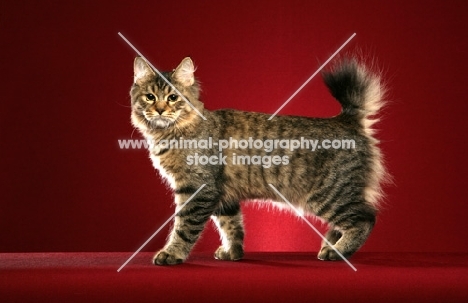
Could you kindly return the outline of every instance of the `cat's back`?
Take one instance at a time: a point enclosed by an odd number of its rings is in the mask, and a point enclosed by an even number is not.
[[[346,116],[342,115],[326,118],[321,118],[301,116],[292,116],[288,115],[280,116],[276,116],[270,120],[270,114],[255,112],[251,112],[229,109],[223,109],[211,112],[216,121],[216,132],[219,133],[220,138],[232,137],[238,139],[248,139],[249,137],[262,140],[269,139],[311,139],[324,140],[328,139],[333,140],[337,138],[353,138],[356,140],[361,140],[363,136],[360,125],[353,119],[350,119]]]

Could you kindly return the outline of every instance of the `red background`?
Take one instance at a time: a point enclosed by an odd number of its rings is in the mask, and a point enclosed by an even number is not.
[[[171,194],[152,167],[146,151],[123,151],[118,149],[117,139],[140,138],[130,125],[129,90],[132,80],[132,63],[136,53],[116,34],[121,31],[158,69],[173,69],[184,56],[191,56],[198,67],[197,74],[203,85],[203,99],[208,109],[232,108],[273,113],[353,32],[358,33],[345,50],[363,49],[364,53],[376,58],[390,89],[388,106],[378,127],[388,168],[394,179],[394,185],[386,187],[387,197],[375,229],[363,251],[468,252],[466,221],[466,172],[467,80],[466,1],[358,1],[270,1],[262,0],[230,3],[215,1],[77,1],[19,1],[0,4],[1,100],[0,123],[1,145],[0,252],[58,251],[134,251],[173,213]],[[320,239],[305,224],[291,214],[277,212],[245,205],[246,251],[318,251]],[[339,113],[339,106],[328,94],[318,76],[280,113],[311,116],[330,116]],[[210,223],[196,249],[213,251],[218,245],[218,237]],[[164,244],[167,233],[165,228],[144,250],[156,250]]]

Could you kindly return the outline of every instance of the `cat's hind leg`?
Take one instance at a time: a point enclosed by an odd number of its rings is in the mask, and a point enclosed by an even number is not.
[[[342,259],[335,249],[339,251],[346,259],[357,251],[364,243],[368,237],[375,223],[375,212],[373,208],[369,207],[365,204],[351,212],[345,212],[344,214],[336,215],[331,218],[334,226],[327,233],[325,237],[329,243],[333,245],[334,249],[325,241],[322,242],[321,250],[318,254],[318,259],[323,260],[340,260]]]
[[[242,259],[244,252],[243,248],[244,232],[241,212],[239,202],[228,204],[222,203],[219,208],[212,217],[212,219],[216,225],[221,236],[222,244],[215,252],[214,257],[219,260],[227,260],[234,261]]]
[[[332,227],[328,231],[325,235],[325,237],[330,244],[333,245],[342,237],[342,234],[337,230]],[[322,241],[322,247],[327,245],[329,244],[325,241]]]

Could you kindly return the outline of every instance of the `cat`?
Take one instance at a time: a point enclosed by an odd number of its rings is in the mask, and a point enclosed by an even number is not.
[[[317,216],[330,225],[318,255],[319,260],[342,260],[341,256],[348,258],[363,245],[375,224],[385,173],[382,157],[372,126],[378,119],[376,115],[383,104],[384,87],[378,74],[371,72],[361,61],[352,56],[341,60],[321,75],[332,95],[342,106],[342,113],[332,118],[314,118],[295,116],[276,116],[270,120],[267,114],[226,109],[212,111],[205,109],[200,99],[200,88],[194,74],[195,69],[192,60],[187,56],[173,71],[158,73],[142,57],[136,57],[134,63],[134,82],[131,88],[131,122],[147,140],[154,142],[149,150],[151,161],[174,192],[176,211],[173,228],[163,249],[156,253],[153,259],[154,265],[172,265],[184,262],[211,217],[220,232],[222,244],[213,255],[217,260],[242,260],[244,233],[240,202],[246,200],[269,202],[287,207],[279,193],[305,214]],[[339,142],[344,139],[353,143],[352,148],[330,148],[330,142]],[[305,146],[307,139],[315,139],[324,145],[313,151]],[[275,148],[255,148],[252,144],[276,143]],[[183,148],[183,140],[190,140],[191,148]],[[293,143],[301,142],[303,148],[290,148]],[[182,206],[196,191],[197,193],[183,208]],[[195,146],[197,140],[205,145]],[[239,146],[242,140],[245,148]]]

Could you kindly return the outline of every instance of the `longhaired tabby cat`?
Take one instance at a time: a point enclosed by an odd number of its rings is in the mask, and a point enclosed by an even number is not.
[[[376,120],[375,116],[382,104],[383,88],[377,75],[371,72],[355,58],[344,59],[327,72],[323,72],[323,78],[331,93],[342,105],[342,114],[331,118],[314,118],[295,116],[277,116],[270,120],[267,114],[227,109],[212,111],[206,110],[199,96],[199,85],[194,76],[194,66],[191,58],[185,58],[175,70],[161,74],[185,97],[187,102],[151,68],[144,59],[137,57],[134,62],[134,82],[130,91],[132,108],[131,119],[133,124],[148,141],[155,142],[150,149],[150,156],[154,165],[172,188],[175,195],[176,213],[174,225],[166,244],[154,257],[153,262],[158,265],[171,265],[184,262],[210,218],[215,222],[221,236],[222,244],[213,255],[220,260],[240,260],[244,254],[243,246],[244,234],[240,204],[241,200],[266,201],[287,207],[283,200],[268,184],[273,185],[283,196],[304,213],[314,215],[329,223],[330,229],[325,236],[330,244],[345,257],[349,257],[362,246],[374,226],[379,199],[382,195],[381,182],[385,173],[372,126]],[[314,152],[309,148],[280,148],[277,143],[274,149],[256,148],[241,148],[231,142],[250,139],[255,140],[269,141],[315,139],[319,141],[341,139],[354,140],[354,148],[317,148]],[[173,148],[160,144],[161,140],[209,140],[215,142],[230,140],[230,146],[221,150],[215,143],[211,147]],[[321,260],[338,260],[342,258],[324,240],[317,257]],[[274,159],[270,165],[234,162],[240,155],[245,159]],[[192,161],[195,156],[220,160],[203,165]],[[207,184],[185,207],[181,207],[203,184]],[[197,109],[206,119],[202,118],[193,108]]]

